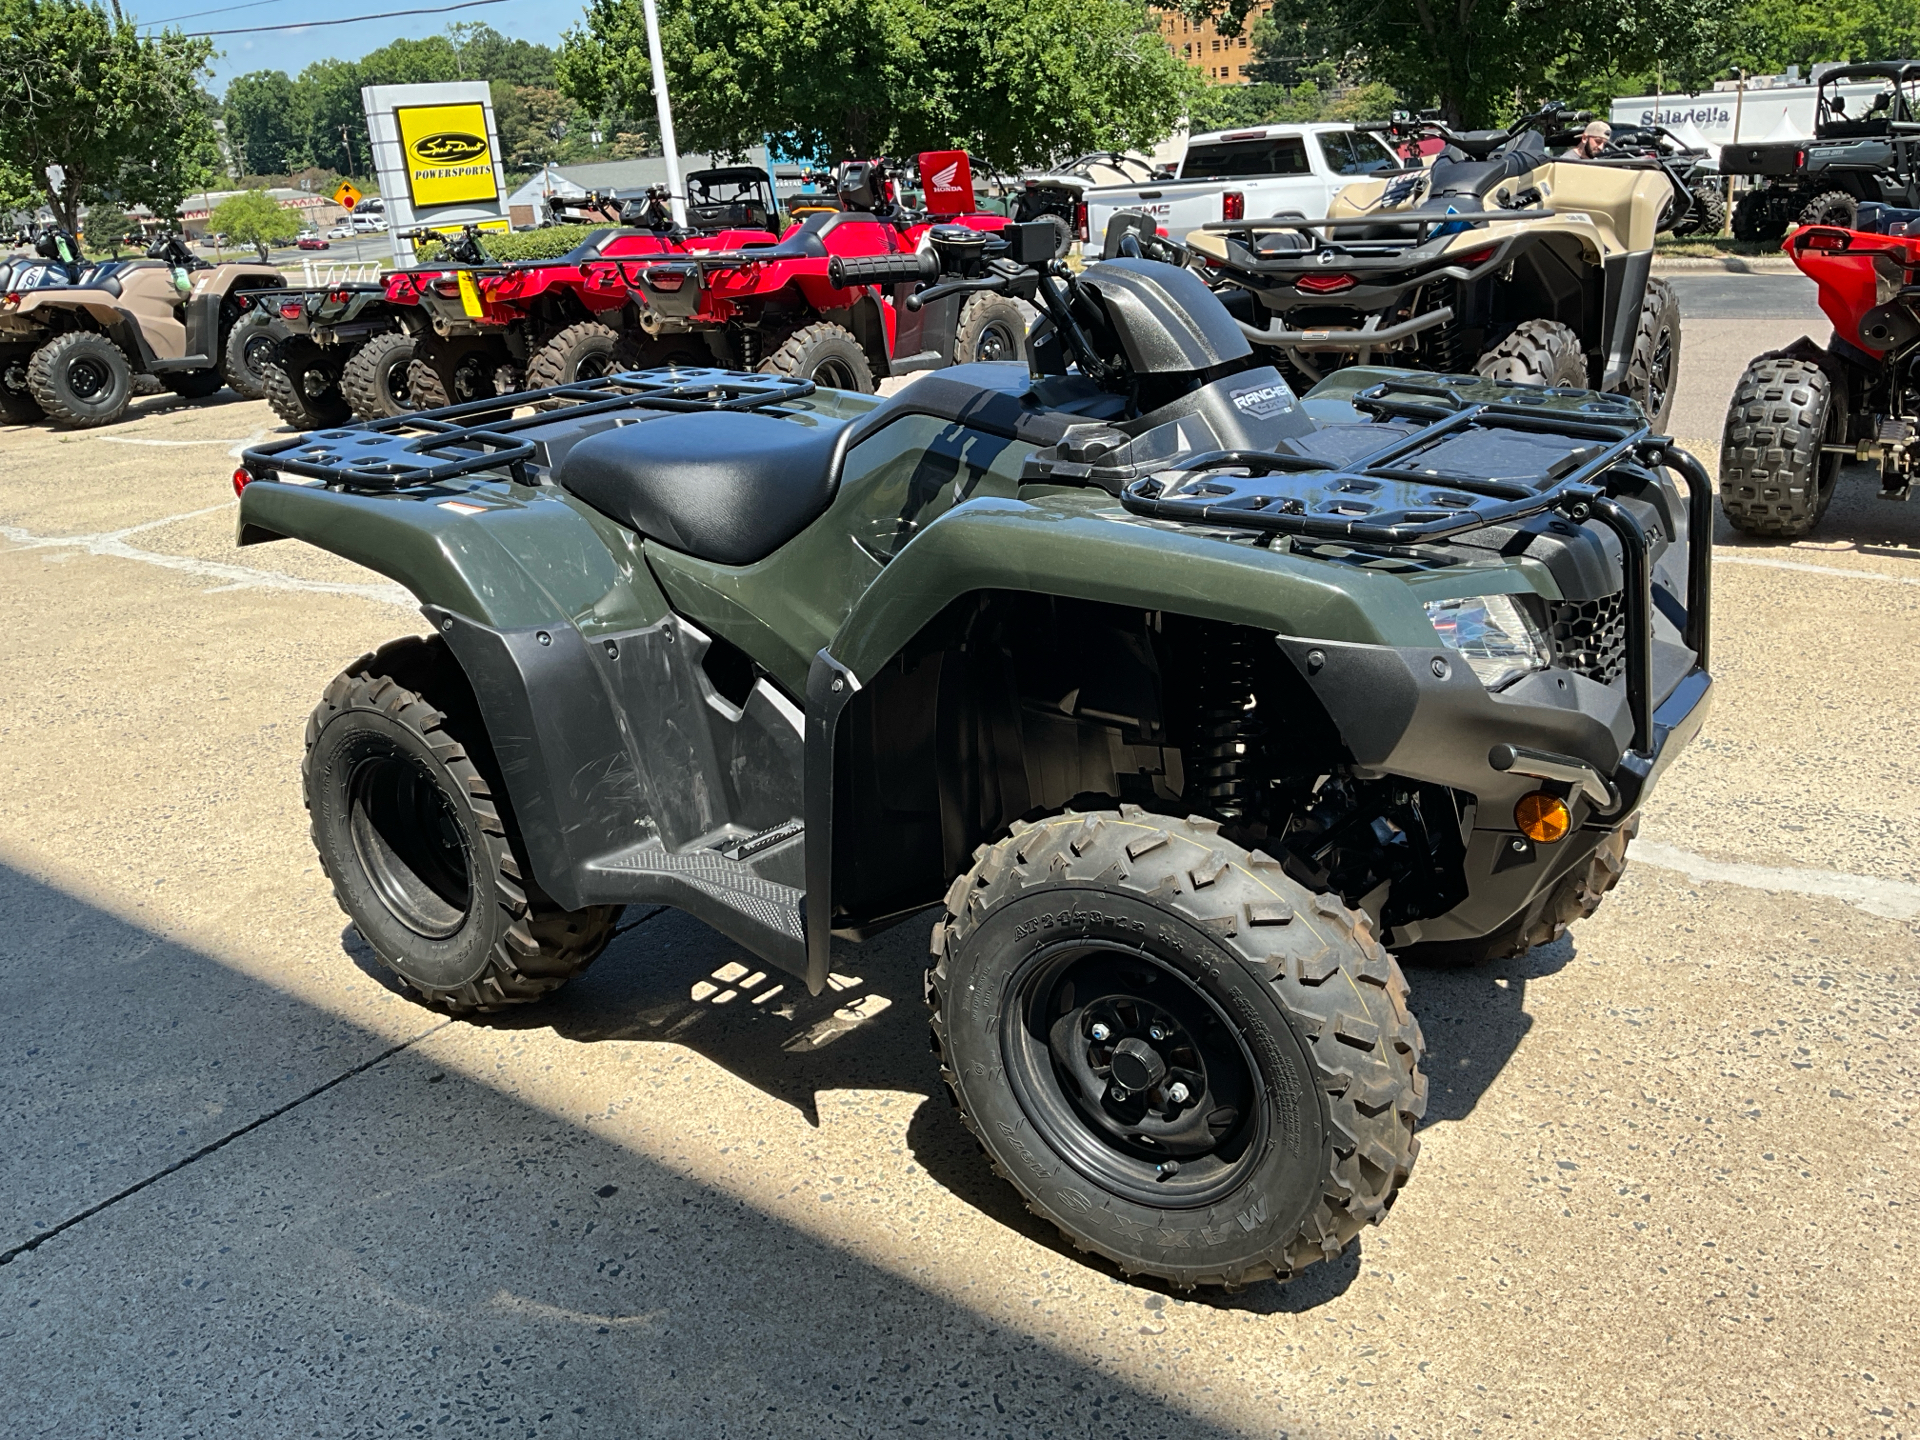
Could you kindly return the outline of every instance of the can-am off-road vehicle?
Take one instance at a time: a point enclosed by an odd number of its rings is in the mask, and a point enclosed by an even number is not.
[[[1832,500],[1845,463],[1879,463],[1881,499],[1907,501],[1920,463],[1920,212],[1870,204],[1861,207],[1856,230],[1816,225],[1795,229],[1782,246],[1795,265],[1818,285],[1819,304],[1835,328],[1824,349],[1805,336],[1786,348],[1754,358],[1737,384],[1727,410],[1719,474],[1721,507],[1733,528],[1756,537],[1788,539],[1808,534],[1820,523]]]
[[[168,389],[188,399],[210,396],[227,384],[253,399],[264,392],[264,375],[253,368],[261,357],[240,327],[240,296],[252,290],[285,287],[284,276],[272,267],[248,264],[211,265],[194,255],[178,236],[156,239],[146,258],[95,263],[80,275],[78,284],[46,286],[0,294],[0,374],[23,368],[24,389],[7,388],[7,411],[16,418],[35,408],[59,427],[80,428],[110,423],[121,417],[133,397],[136,375],[153,375]]]
[[[299,538],[387,574],[418,596],[431,629],[353,661],[328,687],[308,726],[304,778],[314,840],[342,905],[374,952],[420,997],[462,1013],[538,998],[588,967],[630,903],[680,906],[820,993],[836,946],[935,910],[927,994],[942,1076],[997,1170],[1077,1245],[1181,1287],[1284,1276],[1339,1251],[1390,1207],[1413,1165],[1428,1088],[1406,982],[1389,947],[1514,954],[1593,909],[1619,876],[1639,805],[1706,715],[1711,496],[1703,472],[1620,397],[1384,370],[1347,371],[1300,401],[1191,271],[1129,258],[1071,271],[1053,258],[1050,226],[1015,227],[1005,256],[961,258],[921,299],[954,285],[1032,297],[1042,311],[1030,367],[980,363],[925,377],[885,401],[772,375],[683,368],[619,375],[516,397],[513,419],[463,424],[496,402],[324,432],[248,450],[238,474],[240,544]]]
[[[1691,144],[1662,125],[1649,125],[1617,128],[1601,159],[1616,157],[1626,161],[1654,160],[1668,176],[1674,192],[1674,200],[1659,228],[1677,237],[1718,235],[1726,228],[1727,214],[1724,181],[1706,148]]]
[[[1823,224],[1847,228],[1854,223],[1860,203],[1877,202],[1910,207],[1920,204],[1920,176],[1916,175],[1915,148],[1920,139],[1920,62],[1902,61],[1839,66],[1823,74],[1818,87],[1813,138],[1723,145],[1718,166],[1725,177],[1748,177],[1757,182],[1736,199],[1731,224],[1733,236],[1743,240],[1779,239],[1791,225]],[[1850,112],[1839,87],[1875,82],[1881,87],[1872,99],[1858,99]]]
[[[1245,335],[1281,354],[1283,371],[1311,383],[1341,366],[1386,360],[1428,370],[1628,394],[1641,404],[1657,432],[1670,413],[1681,358],[1678,301],[1666,282],[1649,278],[1655,234],[1673,199],[1670,177],[1657,165],[1552,158],[1540,130],[1556,128],[1564,111],[1556,105],[1507,130],[1457,133],[1429,120],[1401,130],[1439,134],[1450,146],[1424,170],[1351,184],[1337,196],[1324,220],[1293,217],[1208,224],[1185,239],[1203,258],[1209,283],[1243,295],[1234,303]]]

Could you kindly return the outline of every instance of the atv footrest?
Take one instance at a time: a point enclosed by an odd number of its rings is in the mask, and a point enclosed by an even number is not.
[[[651,846],[643,846],[590,861],[585,868],[596,903],[664,903],[683,909],[740,943],[797,974],[806,974],[804,891],[762,877],[745,864],[709,849],[678,853]]]

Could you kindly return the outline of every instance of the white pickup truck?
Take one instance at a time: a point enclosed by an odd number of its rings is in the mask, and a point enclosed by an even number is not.
[[[1177,239],[1205,224],[1226,220],[1257,219],[1292,210],[1314,219],[1326,215],[1329,202],[1345,185],[1403,167],[1403,162],[1380,136],[1343,123],[1277,125],[1192,136],[1175,180],[1094,187],[1084,191],[1085,218],[1078,237],[1095,250],[1102,244],[1109,219],[1121,210],[1151,214],[1161,234]]]

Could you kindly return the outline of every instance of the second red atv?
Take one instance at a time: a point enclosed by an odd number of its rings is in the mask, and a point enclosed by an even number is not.
[[[1752,360],[1735,389],[1725,420],[1719,482],[1721,508],[1734,529],[1756,537],[1791,539],[1812,532],[1829,507],[1843,467],[1848,461],[1879,462],[1882,499],[1906,501],[1920,465],[1920,262],[1920,211],[1865,203],[1853,230],[1815,224],[1794,230],[1782,247],[1798,268],[1819,286],[1819,303],[1835,328],[1826,348],[1806,338]]]

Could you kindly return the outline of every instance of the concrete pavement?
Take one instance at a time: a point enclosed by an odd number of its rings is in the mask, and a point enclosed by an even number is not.
[[[301,724],[325,681],[355,655],[421,622],[383,579],[293,545],[232,549],[231,452],[276,423],[261,403],[183,404],[162,396],[105,433],[0,432],[0,1010],[10,1062],[0,1100],[0,1367],[9,1435],[520,1435],[1593,1436],[1911,1435],[1920,1398],[1904,1263],[1911,1253],[1920,793],[1912,655],[1920,638],[1920,519],[1852,480],[1812,541],[1765,547],[1718,536],[1715,717],[1657,794],[1622,887],[1565,941],[1485,969],[1411,973],[1434,1089],[1415,1175],[1385,1226],[1292,1284],[1186,1298],[1120,1280],[1032,1221],[979,1157],[936,1087],[919,996],[922,923],[840,954],[840,986],[815,1000],[685,916],[641,914],[588,975],[536,1008],[452,1024],[396,995],[346,924],[314,862],[298,791]],[[1677,432],[1712,464],[1726,394],[1752,352],[1825,330],[1802,296],[1766,280],[1688,276]]]

